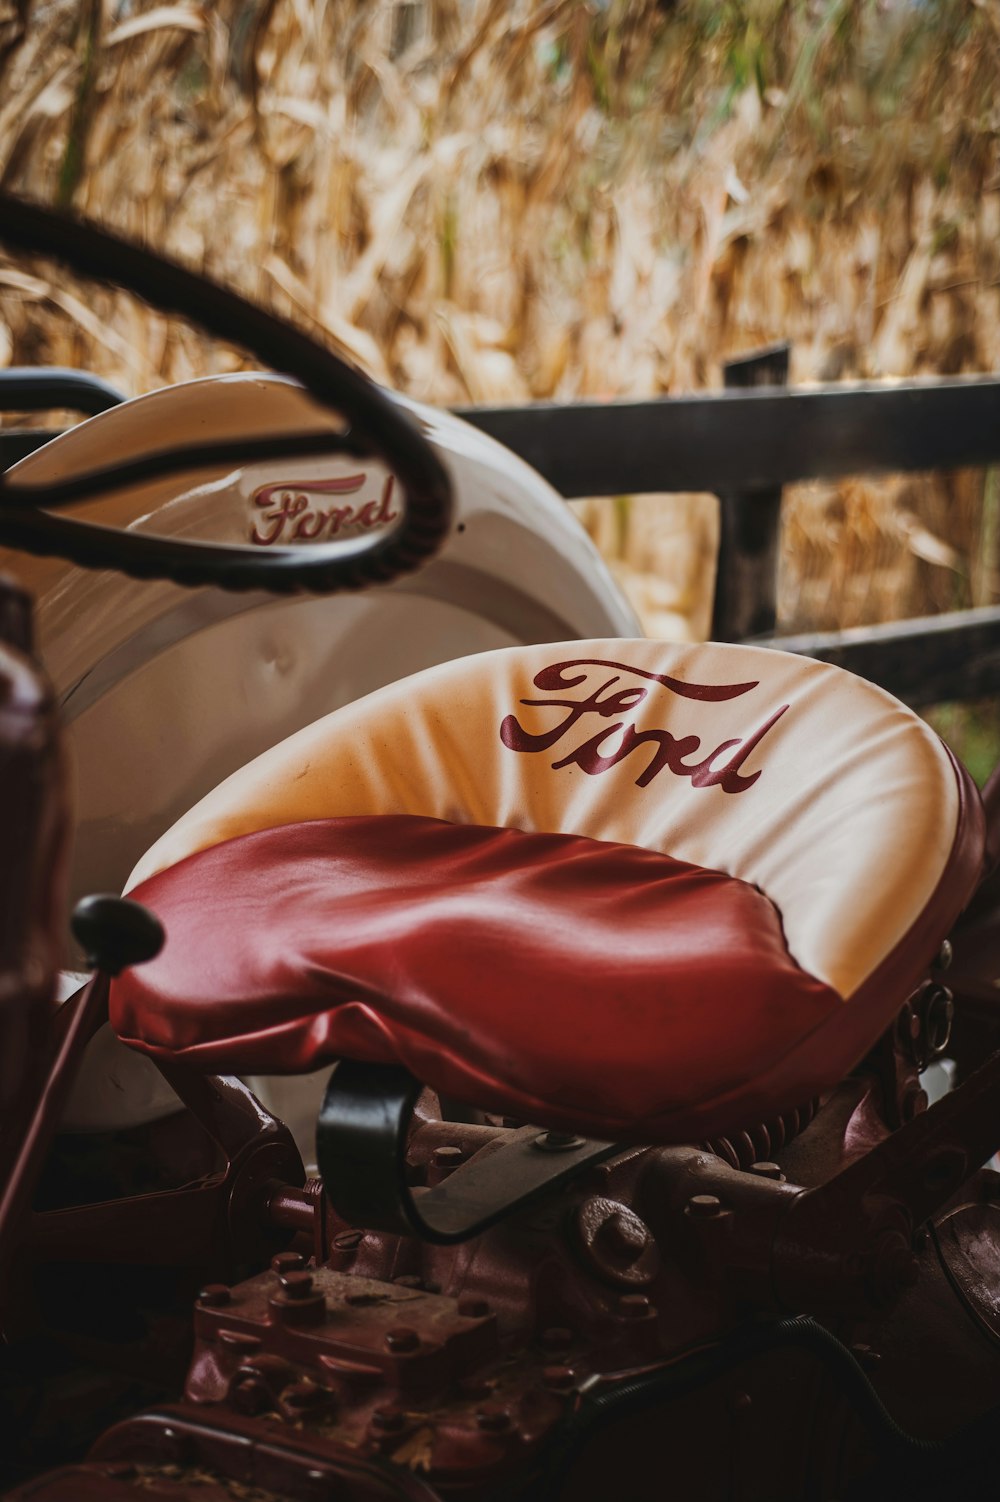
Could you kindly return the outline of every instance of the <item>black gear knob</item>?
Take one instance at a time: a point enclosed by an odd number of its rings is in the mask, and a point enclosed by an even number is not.
[[[70,925],[73,935],[85,952],[88,964],[110,975],[116,975],[125,968],[151,960],[159,953],[165,941],[165,932],[158,918],[150,910],[138,903],[112,894],[94,894],[80,900],[73,911]]]

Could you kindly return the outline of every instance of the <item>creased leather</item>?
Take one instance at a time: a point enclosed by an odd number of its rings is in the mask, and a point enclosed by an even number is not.
[[[232,776],[168,831],[137,867],[130,885],[200,849],[242,833],[315,818],[380,813],[402,813],[531,831],[576,834],[643,847],[750,882],[766,893],[780,911],[790,953],[802,968],[847,998],[863,986],[914,925],[941,884],[959,834],[959,778],[946,750],[928,727],[889,694],[835,667],[761,647],[609,640],[504,649],[439,666],[370,695],[294,735]],[[956,914],[967,894],[956,892]]]
[[[113,982],[111,1020],[120,1037],[148,1052],[187,1058],[206,1069],[306,1072],[340,1056],[403,1064],[437,1090],[488,1108],[583,1129],[655,1138],[686,1109],[732,1092],[844,1007],[841,997],[790,959],[774,904],[748,884],[632,845],[402,816],[364,816],[280,826],[213,846],[146,880],[133,894],[158,912],[168,936],[161,955]]]

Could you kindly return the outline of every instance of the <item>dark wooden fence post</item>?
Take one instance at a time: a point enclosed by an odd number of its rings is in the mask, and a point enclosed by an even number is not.
[[[782,491],[781,487],[720,492],[720,533],[711,635],[714,640],[735,641],[775,631],[776,601],[778,550]],[[790,346],[786,343],[728,362],[724,368],[724,384],[727,389],[787,385]]]

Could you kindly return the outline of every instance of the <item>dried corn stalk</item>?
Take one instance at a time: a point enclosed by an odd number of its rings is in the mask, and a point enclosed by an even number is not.
[[[717,384],[722,360],[779,338],[792,339],[795,381],[996,369],[1000,357],[1000,128],[996,5],[947,0],[925,7],[894,0],[613,0],[601,5],[553,0],[0,0],[0,182],[42,200],[67,202],[236,286],[316,330],[380,379],[435,403],[679,393]],[[845,624],[996,598],[995,524],[983,520],[980,489],[966,477],[948,482],[863,483],[794,492],[788,504],[780,602],[790,625]],[[86,364],[133,391],[240,364],[240,357],[103,289],[71,286],[44,266],[0,264],[0,361]],[[680,498],[592,505],[589,519],[654,631],[700,635],[708,628],[715,520],[710,500]]]

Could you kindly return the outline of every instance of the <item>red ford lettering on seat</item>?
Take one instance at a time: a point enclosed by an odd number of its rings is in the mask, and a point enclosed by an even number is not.
[[[645,788],[665,767],[676,776],[688,777],[696,788],[719,785],[729,794],[744,792],[762,775],[760,769],[745,778],[738,770],[788,708],[786,704],[777,709],[751,735],[724,740],[699,761],[685,761],[702,750],[701,738],[694,734],[680,735],[665,729],[638,730],[620,718],[552,764],[555,770],[575,763],[590,776],[606,772],[643,747],[652,746],[657,749],[635,779],[636,785]],[[629,712],[647,699],[647,689],[633,688],[610,692],[621,679],[616,673],[582,699],[520,699],[522,706],[567,709],[567,715],[547,732],[530,733],[512,713],[504,718],[500,728],[501,741],[511,751],[529,753],[548,751],[587,714],[607,719]],[[568,674],[579,667],[616,668],[627,674],[652,680],[673,693],[687,699],[719,702],[747,694],[759,686],[756,682],[727,685],[688,684],[665,675],[650,674],[622,663],[590,659],[578,659],[548,666],[535,676],[534,685],[541,689],[570,688],[585,682],[586,673]],[[619,746],[606,755],[601,749],[616,731],[624,731]],[[740,747],[720,768],[713,763],[731,747]]]

